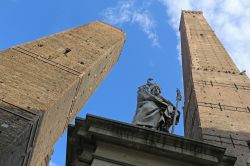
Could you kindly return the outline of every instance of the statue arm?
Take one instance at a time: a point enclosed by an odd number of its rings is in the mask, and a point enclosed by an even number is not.
[[[172,104],[173,103],[168,100],[162,97],[161,97],[164,102],[174,107],[174,105]]]
[[[166,99],[161,96],[156,96],[150,93],[148,89],[150,88],[146,85],[142,85],[144,86],[140,86],[138,89],[138,101],[152,101],[163,106],[164,107],[168,107],[170,105],[174,107],[174,106],[170,101]]]
[[[151,94],[152,93],[149,93],[150,97],[149,100],[155,102],[157,104],[162,105],[162,107],[168,107],[169,105],[169,101],[167,100],[163,100],[164,98],[160,96],[159,97]],[[171,101],[170,104],[172,104]]]

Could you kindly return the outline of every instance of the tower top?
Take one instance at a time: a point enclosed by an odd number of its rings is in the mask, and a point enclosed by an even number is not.
[[[200,15],[203,15],[203,12],[202,11],[198,11],[186,10],[182,10],[181,13],[181,15],[179,27],[179,32],[181,29],[182,23],[184,20],[183,19],[183,15],[186,14]]]
[[[203,14],[203,12],[202,11],[198,11],[186,10],[182,10],[182,14],[185,13],[199,14]]]

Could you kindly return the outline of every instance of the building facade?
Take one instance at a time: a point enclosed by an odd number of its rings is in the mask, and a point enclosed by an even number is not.
[[[184,111],[185,127],[185,136],[191,138],[227,148],[226,154],[237,157],[236,166],[246,166],[250,164],[250,123],[250,80],[244,72],[240,72],[232,60],[223,46],[218,39],[201,12],[187,11],[183,11],[182,13],[180,25],[181,41],[182,57],[185,98]]]
[[[73,120],[78,112],[119,58],[125,39],[125,33],[118,29],[101,22],[97,22],[78,27],[64,32],[53,35],[5,50],[0,52],[0,153],[0,166],[22,166],[26,165],[37,166],[47,165],[53,150],[53,145],[62,134],[67,127],[70,121]]]

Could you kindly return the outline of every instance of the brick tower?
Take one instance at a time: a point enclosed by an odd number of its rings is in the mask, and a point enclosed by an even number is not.
[[[125,38],[125,33],[120,30],[101,22],[97,22],[79,27],[47,37],[33,41],[29,43],[11,48],[0,52],[0,166],[22,166],[26,165],[37,166],[47,165],[51,154],[53,150],[53,145],[62,134],[65,129],[97,87],[117,61],[121,52]]]
[[[185,96],[184,114],[185,124],[185,136],[228,148],[227,149],[226,153],[237,157],[236,166],[245,166],[250,164],[250,141],[250,86],[250,81],[244,72],[240,72],[231,59],[228,54],[203,16],[202,12],[187,11],[183,11],[180,24],[181,42],[182,53],[183,73]]]

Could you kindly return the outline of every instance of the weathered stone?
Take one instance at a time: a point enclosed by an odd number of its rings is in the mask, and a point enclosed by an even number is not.
[[[75,126],[70,125],[68,129],[67,150],[67,157],[66,166],[73,166],[84,165],[89,166],[118,166],[122,165],[135,166],[195,166],[213,166],[217,165],[226,166],[233,166],[235,162],[236,158],[225,155],[225,148],[211,145],[206,143],[193,140],[146,128],[102,118],[90,115],[87,115],[86,119],[81,119],[77,118],[75,122]]]

